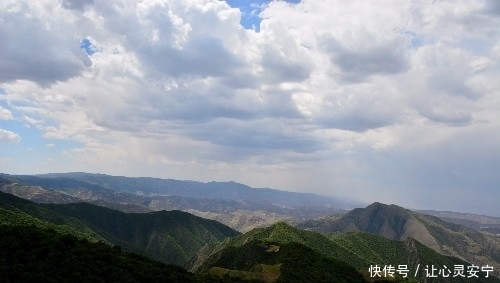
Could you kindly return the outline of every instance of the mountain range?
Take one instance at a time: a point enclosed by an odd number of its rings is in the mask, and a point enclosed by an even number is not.
[[[319,200],[315,195],[290,193],[265,189],[270,196],[283,193],[285,199],[281,202],[276,198],[260,203],[253,196],[255,189],[234,183],[204,183],[146,178],[131,178],[82,173],[38,175],[37,176],[0,174],[0,231],[7,231],[0,242],[14,237],[18,230],[30,234],[41,241],[33,252],[37,257],[41,248],[50,254],[62,246],[47,243],[49,237],[78,244],[76,253],[81,253],[82,245],[88,245],[88,251],[101,250],[108,259],[118,257],[128,264],[128,255],[122,254],[133,252],[144,257],[137,262],[137,266],[158,266],[146,260],[184,266],[189,272],[180,267],[169,269],[169,274],[183,279],[162,280],[157,278],[149,282],[403,282],[471,282],[472,278],[445,277],[446,272],[453,274],[455,267],[478,266],[480,278],[474,278],[473,282],[497,282],[500,268],[500,237],[483,227],[494,227],[496,219],[491,217],[440,211],[419,212],[392,205],[377,203],[347,211],[332,199]],[[48,265],[44,258],[25,257],[26,249],[18,250],[26,243],[22,242],[8,247],[9,251],[31,265]],[[406,266],[410,275],[405,278],[398,271],[394,276],[373,276],[374,267]],[[234,228],[193,214],[207,214],[214,218],[222,218]],[[10,266],[0,271],[7,278],[15,277]],[[427,273],[433,268],[442,275],[432,278]],[[227,193],[232,189],[243,192],[242,197]],[[12,255],[0,254],[0,262],[6,262]],[[227,195],[219,199],[218,186]],[[300,198],[305,198],[306,207],[300,204]],[[90,259],[97,255],[93,253],[84,257]],[[124,266],[115,266],[117,271]],[[241,227],[238,232],[233,226]],[[492,269],[480,270],[486,266]]]
[[[297,249],[294,261],[304,262],[302,272],[314,278],[316,266],[321,264],[311,259],[320,261],[324,258],[333,260],[338,263],[330,263],[332,271],[342,263],[354,267],[367,282],[374,278],[369,274],[370,266],[377,266],[381,267],[406,265],[412,275],[406,278],[396,275],[396,279],[401,282],[411,282],[415,279],[426,282],[447,282],[445,278],[429,278],[426,273],[428,271],[427,266],[431,265],[437,269],[457,266],[470,266],[468,262],[455,257],[445,256],[431,249],[411,237],[404,241],[391,240],[372,234],[360,232],[343,233],[326,236],[316,232],[297,229],[285,223],[281,222],[266,228],[257,228],[242,235],[227,239],[222,242],[205,246],[190,263],[191,269],[199,273],[233,273],[233,276],[244,270],[239,276],[249,276],[248,272],[255,277],[266,278],[267,272],[273,268],[262,269],[262,265],[269,265],[274,266],[274,275],[290,264],[286,259],[291,249]],[[346,268],[342,267],[348,274],[342,275],[343,278],[350,278],[348,282],[358,282],[359,278]],[[474,282],[498,282],[496,278],[479,278]],[[451,282],[470,282],[471,279],[457,277]],[[315,280],[309,282],[345,282],[338,279],[331,281],[319,281]],[[284,247],[286,256],[280,255]],[[395,280],[388,277],[379,279]],[[315,251],[306,253],[305,250]]]
[[[500,235],[500,217],[496,217],[466,213],[453,212],[449,211],[421,210],[423,211],[417,211],[424,214],[436,216],[445,221],[464,226],[480,231],[483,231],[498,235]]]
[[[241,232],[245,232],[257,227],[268,226],[277,221],[284,220],[298,223],[304,220],[334,213],[343,213],[355,204],[327,197],[311,194],[289,192],[266,188],[262,189],[257,189],[233,182],[212,182],[206,183],[153,178],[135,178],[85,173],[63,173],[61,174],[29,175],[0,175],[0,179],[4,179],[4,184],[0,186],[0,190],[12,194],[41,203],[59,203],[88,202],[127,212],[143,212],[163,210],[182,210],[198,216],[219,221]]]
[[[87,203],[63,204],[38,204],[4,193],[0,192],[0,223],[11,225],[33,225],[43,228],[51,228],[64,234],[72,234],[93,242],[101,241],[118,245],[128,251],[133,252],[172,264],[182,265],[195,254],[202,247],[209,242],[220,240],[240,234],[240,233],[216,221],[205,219],[180,211],[164,211],[145,213],[126,213]]]
[[[479,231],[463,226],[445,221],[437,217],[413,211],[394,205],[387,205],[379,203],[374,203],[364,208],[357,208],[341,216],[332,218],[311,220],[296,226],[299,228],[329,234],[335,232],[365,232],[384,237],[391,240],[404,241],[410,238],[414,239],[441,254],[456,257],[466,261],[482,265],[493,265],[496,270],[500,270],[500,237],[494,234]]]

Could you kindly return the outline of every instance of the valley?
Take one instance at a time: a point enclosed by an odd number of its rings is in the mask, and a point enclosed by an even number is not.
[[[500,236],[480,228],[486,225],[494,226],[496,219],[492,217],[446,212],[413,211],[394,205],[374,203],[362,208],[348,209],[349,204],[318,196],[263,189],[268,198],[265,202],[253,193],[259,190],[234,183],[199,183],[187,181],[117,177],[98,174],[70,173],[38,176],[0,175],[0,227],[6,240],[20,231],[37,235],[45,249],[56,250],[42,239],[52,232],[77,245],[101,245],[96,249],[124,258],[121,252],[138,254],[136,266],[160,265],[171,264],[178,266],[163,277],[179,276],[178,281],[153,278],[151,282],[401,282],[499,282],[500,258]],[[431,277],[427,274],[429,266],[443,272],[458,267],[478,266],[477,278],[456,276],[449,278],[443,276]],[[374,267],[403,266],[416,273],[407,276],[394,271],[391,275],[375,276],[371,272]],[[0,270],[8,278],[22,275],[5,268]],[[42,265],[43,259],[25,258],[20,260]],[[10,255],[4,254],[0,261],[9,262]],[[465,220],[469,225],[456,224]]]

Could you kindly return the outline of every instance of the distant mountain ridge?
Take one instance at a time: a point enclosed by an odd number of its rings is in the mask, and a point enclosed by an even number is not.
[[[187,181],[146,177],[135,177],[113,176],[102,174],[97,174],[79,172],[75,173],[59,173],[41,174],[33,176],[27,176],[15,175],[15,177],[27,182],[30,177],[38,177],[46,179],[63,179],[75,181],[81,181],[104,188],[132,193],[141,193],[153,195],[172,195],[196,198],[205,198],[222,199],[240,201],[248,201],[257,203],[276,204],[284,206],[340,206],[341,202],[331,197],[321,196],[310,193],[305,193],[291,192],[267,188],[253,188],[246,185],[231,181],[227,182],[210,182],[206,183],[194,181]]]
[[[133,178],[84,173],[55,173],[40,175],[14,175],[0,174],[0,178],[6,181],[0,184],[0,191],[6,192],[41,203],[58,203],[87,202],[127,212],[145,212],[161,210],[182,210],[201,217],[216,220],[244,232],[256,227],[269,225],[281,220],[297,222],[327,214],[343,212],[342,208],[347,208],[346,204],[333,198],[303,193],[296,193],[270,189],[256,189],[240,184],[232,182],[212,182],[206,183],[153,178]]]
[[[261,219],[274,223],[288,213],[305,216],[332,211],[328,206],[310,209],[290,204],[254,203],[246,200],[220,199],[160,194],[149,192],[141,188],[134,192],[117,189],[120,182],[131,181],[125,177],[116,177],[121,181],[111,185],[107,183],[90,183],[84,180],[64,177],[17,176],[0,174],[0,190],[30,198],[45,204],[38,204],[10,195],[0,193],[0,224],[16,225],[20,223],[53,229],[63,234],[71,234],[83,239],[117,244],[128,250],[156,259],[181,265],[186,263],[196,271],[230,275],[242,275],[246,278],[279,280],[279,275],[301,277],[294,269],[299,267],[284,259],[303,253],[318,265],[339,265],[329,260],[341,260],[354,267],[366,277],[367,268],[372,264],[394,264],[407,263],[413,268],[419,264],[434,264],[450,266],[460,264],[493,265],[498,276],[500,257],[500,238],[458,225],[446,222],[436,217],[423,214],[396,206],[377,203],[342,214],[337,214],[302,223],[297,227],[319,231],[324,234],[298,230],[283,222],[264,228],[252,229],[242,234],[214,221],[210,223],[185,212],[174,210],[178,208],[196,213],[209,213],[217,217],[229,215],[228,221],[235,221],[234,215],[242,215],[242,221],[250,221],[262,225]],[[256,257],[243,258],[247,263],[235,268],[225,264],[231,256],[247,250],[254,252]],[[259,254],[264,246],[269,249],[282,248],[285,254]],[[138,212],[144,209],[146,213],[128,213],[94,205],[100,203],[110,207]],[[115,180],[114,176],[98,175],[99,178]],[[296,266],[284,273],[283,266]],[[82,199],[93,203],[73,203]],[[173,211],[156,211],[166,207]],[[292,223],[298,219],[289,216]],[[53,204],[58,200],[65,204]],[[136,181],[141,178],[131,178]]]
[[[409,238],[413,238],[436,251],[442,254],[456,257],[477,264],[494,266],[497,273],[500,269],[500,238],[491,234],[477,231],[463,226],[446,222],[437,217],[419,213],[394,205],[387,205],[379,203],[375,203],[363,208],[355,209],[339,217],[326,221],[307,221],[297,226],[300,228],[320,232],[324,234],[329,234],[335,232],[367,232],[393,240],[403,241]]]
[[[445,221],[456,224],[464,226],[480,231],[488,232],[500,236],[500,217],[489,216],[465,213],[446,211],[424,210],[420,211],[417,211],[423,214],[435,216]]]

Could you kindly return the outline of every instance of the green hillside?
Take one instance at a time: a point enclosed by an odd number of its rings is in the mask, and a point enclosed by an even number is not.
[[[468,261],[483,265],[487,264],[494,265],[497,270],[500,270],[500,237],[488,233],[476,231],[476,230],[444,221],[437,217],[421,214],[415,215],[427,228],[434,239],[438,242],[443,253],[463,258]],[[500,271],[496,274],[500,275]]]
[[[178,270],[193,280],[211,280],[215,282],[351,282],[375,281],[370,275],[370,267],[377,267],[407,265],[411,278],[385,278],[391,282],[500,282],[495,277],[474,279],[466,278],[427,278],[425,271],[430,266],[443,272],[457,265],[467,267],[473,263],[480,266],[494,265],[494,274],[498,274],[498,264],[500,260],[500,238],[455,224],[448,223],[436,217],[421,214],[393,205],[373,204],[364,209],[356,209],[342,216],[338,215],[302,224],[306,228],[321,231],[325,234],[295,228],[283,222],[264,228],[258,228],[242,234],[216,221],[208,220],[180,211],[161,211],[145,213],[126,213],[87,203],[55,204],[38,204],[0,191],[0,228],[7,231],[29,229],[45,231],[67,237],[75,237],[77,242],[91,242],[111,248],[115,244],[125,251],[140,254],[154,260],[186,266],[203,276],[193,275],[181,269]],[[14,180],[0,177],[0,183],[10,188],[16,185]],[[484,272],[479,272],[480,276],[484,277]],[[342,231],[327,234],[330,231]],[[17,254],[15,245],[12,249]],[[29,262],[29,257],[22,260]]]
[[[418,280],[430,282],[449,282],[444,278],[427,278],[423,266],[428,265],[440,269],[457,265],[469,266],[470,264],[460,259],[441,255],[417,241],[410,238],[405,241],[399,241],[389,240],[382,237],[366,233],[341,233],[333,234],[328,237],[315,232],[300,230],[284,223],[279,223],[270,227],[255,229],[242,235],[228,239],[219,244],[211,244],[204,247],[190,263],[192,269],[201,272],[206,272],[215,267],[248,271],[257,263],[262,264],[273,264],[265,261],[265,257],[257,254],[257,258],[253,261],[247,258],[256,253],[246,245],[253,243],[268,245],[283,246],[299,244],[312,251],[323,257],[333,260],[342,261],[355,268],[364,275],[366,280],[371,280],[368,271],[371,265],[386,266],[390,265],[394,266],[407,265],[413,278],[418,265],[419,271],[416,276]],[[478,278],[473,282],[500,282],[495,278]],[[454,278],[452,282],[470,282],[470,280],[458,278]],[[240,262],[250,262],[254,265],[249,266],[234,264]],[[399,278],[403,282],[411,282],[414,278],[403,279]],[[240,253],[249,255],[242,258],[236,255]],[[303,257],[307,258],[310,254],[304,253]]]
[[[295,243],[299,243],[318,251],[325,255],[335,258],[340,258],[347,253],[344,248],[337,245],[324,236],[315,232],[299,230],[283,222],[280,222],[267,228],[257,228],[239,236],[226,239],[220,244],[210,244],[206,246],[199,252],[197,256],[190,261],[189,266],[192,270],[204,269],[203,265],[208,256],[214,254],[227,247],[238,247],[242,246],[246,243],[255,240],[266,242],[273,242],[282,244]]]
[[[466,268],[472,264],[457,258],[442,255],[413,239],[409,238],[404,241],[393,241],[373,234],[358,232],[352,232],[350,233],[337,233],[329,235],[329,238],[335,243],[345,248],[356,257],[360,259],[359,261],[347,261],[361,270],[368,271],[370,265],[377,265],[382,267],[391,265],[395,267],[402,265],[407,265],[409,272],[413,277],[418,268],[417,278],[423,281],[427,278],[427,282],[447,282],[442,278],[434,279],[434,281],[427,277],[425,267],[430,273],[432,266],[439,270],[446,268],[453,270],[454,265],[462,265]],[[485,273],[480,273],[478,279],[462,278],[454,278],[452,282],[500,282],[500,280],[492,277],[484,278]]]
[[[124,252],[118,247],[112,247],[104,243],[91,243],[86,240],[69,235],[63,235],[52,229],[42,229],[35,226],[22,226],[0,225],[0,281],[5,283],[18,282],[116,282],[130,283],[135,282],[145,282],[154,283],[158,282],[173,283],[235,283],[243,281],[204,276],[193,274],[180,267],[156,261],[134,254]]]
[[[444,221],[437,217],[419,213],[394,205],[387,205],[379,203],[374,203],[364,208],[357,208],[340,217],[332,217],[301,223],[298,227],[327,234],[334,232],[366,232],[381,236],[388,239],[402,241],[412,238],[441,254],[456,257],[468,262],[483,266],[487,265],[494,266],[495,274],[500,276],[500,237],[487,233]]]
[[[125,249],[167,262],[182,265],[207,243],[211,241],[219,241],[231,236],[239,235],[238,232],[218,222],[197,217],[185,212],[177,211],[163,211],[147,213],[126,213],[85,203],[53,205],[44,205],[49,209],[59,214],[76,218],[81,220],[108,241],[121,246]]]
[[[213,256],[211,266],[201,272],[212,274],[224,275],[235,278],[241,278],[259,280],[266,282],[303,283],[312,282],[366,282],[361,274],[353,267],[341,261],[329,258],[316,251],[296,242],[290,242],[285,244],[275,243],[269,243],[255,240],[246,243],[238,247],[229,247],[222,250],[217,254]]]
[[[103,241],[121,246],[125,250],[140,254],[169,263],[183,265],[186,261],[197,253],[200,248],[211,241],[219,241],[231,236],[237,236],[238,232],[224,225],[212,220],[207,220],[181,211],[164,211],[148,213],[126,213],[86,203],[68,204],[38,204],[7,194],[0,192],[0,217],[1,223],[12,225],[34,225],[41,228],[51,228],[57,231],[94,241]]]
[[[388,264],[396,265],[403,264],[408,264],[412,266],[422,262],[430,263],[441,266],[443,265],[452,266],[455,264],[467,264],[466,262],[456,258],[441,255],[417,241],[411,238],[404,241],[397,241],[389,240],[373,234],[358,232],[352,232],[350,233],[337,233],[329,235],[330,240],[336,244],[343,247],[356,256],[359,260],[355,266],[362,268],[367,268],[371,264],[383,265]]]
[[[17,197],[12,195],[0,192],[0,224],[19,226],[33,226],[44,229],[49,228],[54,230],[62,234],[71,234],[79,238],[89,240],[90,242],[105,241],[106,240],[79,220],[75,218],[62,216],[42,206],[26,200]]]

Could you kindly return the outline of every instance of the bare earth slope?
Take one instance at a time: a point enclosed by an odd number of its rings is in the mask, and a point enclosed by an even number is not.
[[[297,227],[327,234],[334,232],[367,232],[382,236],[388,239],[401,241],[409,238],[413,238],[436,251],[444,255],[454,256],[479,265],[493,265],[496,271],[500,270],[500,238],[490,233],[481,232],[467,227],[447,222],[437,217],[416,212],[394,205],[389,205],[378,203],[374,203],[365,208],[357,208],[336,219],[329,221],[307,221]]]

